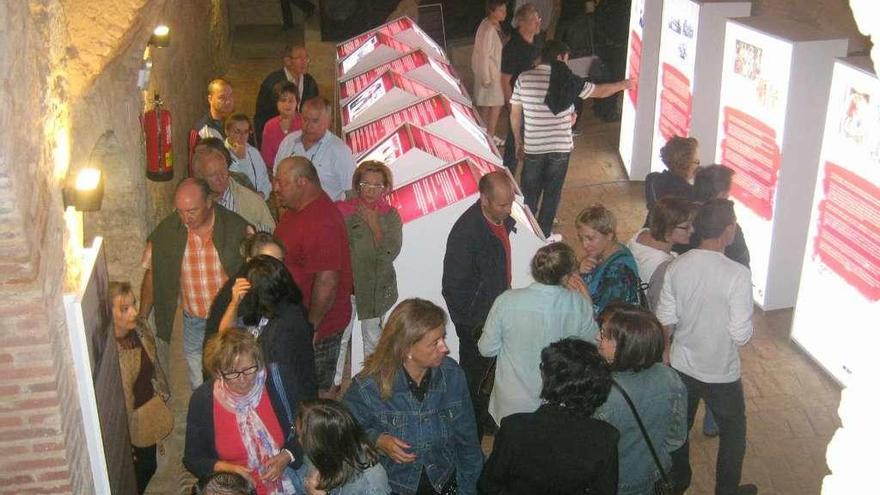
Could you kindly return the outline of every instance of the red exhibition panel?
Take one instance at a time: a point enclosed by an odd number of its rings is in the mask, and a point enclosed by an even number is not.
[[[667,140],[674,136],[686,137],[690,134],[692,114],[692,95],[690,91],[690,82],[687,76],[673,66],[667,63],[662,64],[662,80],[660,92],[660,103],[659,130],[664,139]]]
[[[341,78],[353,67],[357,65],[357,61],[366,56],[373,51],[380,45],[384,45],[389,47],[402,54],[410,52],[414,49],[406,44],[390,36],[381,32],[377,32],[368,37],[360,44],[361,46],[353,51],[349,56],[339,62],[337,66],[337,76]],[[352,60],[348,59],[355,58]]]
[[[851,171],[831,162],[826,162],[823,184],[824,196],[819,205],[819,218],[817,235],[814,241],[814,254],[826,265],[871,302],[880,301],[880,187]]]
[[[425,97],[437,94],[437,91],[415,80],[409,78],[393,71],[390,71],[386,74],[389,74],[393,83],[393,86],[408,92],[419,97]]]
[[[401,186],[389,195],[388,200],[398,211],[404,224],[420,218],[453,204],[478,192],[478,177],[473,167],[468,160],[463,160],[415,181]]]
[[[444,139],[420,128],[410,126],[413,146],[423,150],[445,161],[450,163],[467,158],[472,162],[480,177],[488,173],[498,170],[497,166],[491,162]]]
[[[337,45],[337,59],[341,60],[351,54],[376,32],[380,32],[392,37],[401,32],[413,28],[412,20],[408,17],[403,17],[386,24],[374,30],[369,31],[356,37]]]
[[[367,86],[343,107],[343,125],[348,125],[362,113],[374,104],[392,89],[397,88],[407,92],[419,98],[436,95],[436,91],[417,81],[408,78],[390,70],[386,70],[381,76]]]
[[[357,155],[368,149],[403,124],[409,122],[422,126],[430,124],[450,115],[449,101],[441,95],[436,95],[428,99],[424,100],[355,129],[346,134],[346,141],[353,153]]]
[[[404,74],[428,63],[428,57],[423,51],[419,50],[399,57],[355,77],[344,82],[340,82],[340,99],[346,99],[358,93],[385,71],[389,69],[401,74]]]
[[[721,163],[735,171],[732,184],[731,195],[761,217],[767,220],[773,219],[773,209],[781,159],[781,153],[776,140],[776,131],[769,125],[739,110],[729,107],[724,107],[724,135],[721,145],[722,154]]]
[[[633,106],[637,105],[638,85],[642,52],[642,41],[638,33],[632,29],[630,37],[630,55],[628,67],[628,73],[627,78],[631,80],[632,84],[631,88],[628,94]]]

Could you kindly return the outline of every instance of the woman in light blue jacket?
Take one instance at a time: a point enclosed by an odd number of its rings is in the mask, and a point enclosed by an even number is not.
[[[662,363],[664,344],[662,326],[653,314],[636,306],[624,303],[611,303],[599,317],[600,329],[597,340],[599,352],[611,366],[614,383],[607,400],[594,414],[594,418],[607,421],[621,433],[618,445],[619,457],[618,495],[653,495],[655,483],[662,477],[632,411],[621,393],[622,388],[630,397],[650,438],[667,478],[672,464],[670,454],[684,444],[687,436],[687,391],[676,371]]]
[[[594,343],[598,328],[593,316],[593,308],[586,288],[577,274],[577,258],[571,248],[564,243],[558,242],[541,247],[532,259],[531,270],[535,282],[525,288],[507,290],[496,299],[488,316],[478,343],[479,352],[486,357],[497,357],[494,385],[490,398],[489,411],[497,425],[508,415],[535,411],[541,403],[540,397],[542,382],[539,367],[542,349],[552,343],[567,337],[575,337]]]

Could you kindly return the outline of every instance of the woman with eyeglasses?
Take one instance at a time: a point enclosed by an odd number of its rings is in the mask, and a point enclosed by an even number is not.
[[[600,328],[598,343],[599,352],[611,368],[615,383],[605,403],[595,412],[594,417],[613,425],[621,435],[618,443],[619,461],[618,495],[654,495],[654,485],[662,476],[632,411],[624,397],[621,389],[629,396],[646,430],[666,476],[670,479],[671,453],[683,445],[687,436],[687,391],[677,372],[662,362],[664,343],[662,326],[651,312],[631,305],[611,304],[599,318]]]
[[[231,154],[232,162],[229,167],[230,172],[243,174],[249,179],[264,200],[268,199],[272,191],[272,187],[266,164],[258,150],[248,143],[252,129],[250,120],[244,113],[236,113],[229,117],[225,123],[226,138],[225,143]]]
[[[580,275],[589,292],[595,313],[599,315],[606,305],[614,301],[621,301],[638,304],[640,279],[635,259],[629,249],[617,240],[616,231],[616,220],[612,212],[600,204],[596,204],[581,211],[575,221],[577,232],[584,254],[580,261]]]
[[[258,495],[284,495],[303,492],[304,488],[298,477],[289,475],[288,467],[295,468],[301,465],[303,456],[295,441],[292,414],[283,391],[279,390],[267,372],[260,347],[250,333],[240,329],[230,329],[210,339],[205,349],[205,363],[213,378],[203,384],[193,392],[189,405],[183,462],[186,468],[198,478],[220,471],[237,473],[253,483]]]
[[[370,160],[360,164],[354,172],[352,180],[352,190],[347,192],[346,199],[336,203],[345,220],[351,255],[356,309],[361,325],[363,337],[364,358],[372,354],[379,340],[383,316],[396,303],[398,296],[396,274],[393,264],[401,249],[402,237],[402,221],[396,209],[386,200],[393,187],[393,178],[390,170],[383,162]]]
[[[675,255],[672,251],[674,245],[688,244],[693,230],[692,223],[696,210],[696,204],[684,198],[670,196],[659,200],[655,205],[650,216],[650,227],[639,230],[627,245],[637,263],[640,280],[648,283],[648,295],[649,303],[652,308],[656,305],[662,285],[665,268]]]

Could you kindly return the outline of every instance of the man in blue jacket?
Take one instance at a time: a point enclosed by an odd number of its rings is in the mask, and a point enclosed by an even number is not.
[[[477,422],[478,438],[482,438],[483,426],[489,421],[488,410],[488,395],[478,394],[479,385],[489,370],[491,360],[481,356],[477,348],[477,341],[483,325],[496,298],[511,286],[511,252],[509,234],[514,229],[515,221],[509,216],[514,199],[514,186],[507,172],[497,171],[483,176],[479,183],[480,199],[463,213],[453,226],[448,237],[444,265],[442,284],[442,293],[459,340],[459,363],[465,372]]]

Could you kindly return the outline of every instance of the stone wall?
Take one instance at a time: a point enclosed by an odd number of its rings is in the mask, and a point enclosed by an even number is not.
[[[849,39],[849,50],[850,54],[865,52],[871,47],[870,39],[859,31],[850,8],[848,0],[753,0],[753,11],[754,15],[768,15],[784,17],[811,25],[830,33],[837,33]]]
[[[155,54],[152,88],[162,92],[175,118],[174,134],[177,177],[184,175],[188,126],[206,110],[205,87],[208,80],[224,72],[228,53],[227,13],[221,0],[35,0],[0,3],[0,127],[0,254],[0,429],[0,493],[93,493],[62,300],[66,272],[73,267],[65,257],[79,237],[77,222],[70,231],[65,223],[60,191],[69,173],[89,163],[102,165],[108,179],[102,212],[85,214],[86,231],[105,236],[111,278],[139,281],[138,259],[146,233],[169,210],[173,183],[146,184],[139,118],[146,96],[136,88],[137,73],[151,29],[162,21],[172,26],[172,45]]]

